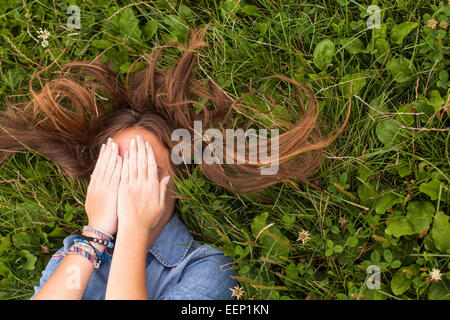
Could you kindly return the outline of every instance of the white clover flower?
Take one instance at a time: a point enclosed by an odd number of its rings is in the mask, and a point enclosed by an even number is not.
[[[430,273],[430,277],[431,281],[436,281],[441,280],[441,274],[439,269],[437,268],[433,268],[431,272]]]

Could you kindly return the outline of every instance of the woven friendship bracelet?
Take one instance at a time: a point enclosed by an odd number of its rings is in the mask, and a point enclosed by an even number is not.
[[[96,228],[88,226],[84,226],[83,228],[83,232],[86,231],[90,231],[97,235],[104,240],[106,240],[110,241],[114,240],[114,237],[108,233]]]
[[[100,256],[101,254],[97,249],[88,242],[84,241],[84,240],[79,238],[75,238],[74,241],[74,243],[82,243],[91,248],[94,252],[98,261],[101,260]]]
[[[108,255],[106,251],[103,253],[101,253],[91,244],[83,239],[79,238],[75,238],[74,241],[76,243],[82,243],[90,247],[94,252],[97,258],[97,260],[99,263],[100,265],[101,261],[111,261],[111,257]]]
[[[70,248],[69,249],[70,252],[73,246],[73,250],[77,250],[77,248],[87,251],[91,256],[95,258],[96,261],[100,260],[98,258],[98,257],[97,253],[94,251],[92,247],[87,244],[79,242],[75,242],[74,240],[74,245]]]
[[[93,250],[85,245],[86,244],[79,243],[75,243],[72,247],[68,249],[68,251],[63,255],[75,254],[80,255],[88,259],[93,265],[96,270],[100,265],[100,261],[97,260]]]

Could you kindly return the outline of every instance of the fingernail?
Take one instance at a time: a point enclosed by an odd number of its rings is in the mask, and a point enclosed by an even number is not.
[[[112,149],[115,150],[117,149],[117,144],[116,143],[112,143]]]
[[[168,184],[170,180],[170,176],[167,176],[162,179],[162,183],[167,184]]]
[[[139,135],[137,135],[137,140],[139,143],[142,142],[142,137]]]
[[[110,144],[112,140],[110,137],[109,137],[107,141],[107,144]]]
[[[149,142],[146,141],[145,144],[146,148],[149,148],[150,147]]]
[[[131,147],[135,147],[136,143],[134,138],[132,139],[131,140],[130,145]]]

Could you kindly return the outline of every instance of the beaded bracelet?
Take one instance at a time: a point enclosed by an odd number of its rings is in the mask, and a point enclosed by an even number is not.
[[[114,240],[114,237],[108,233],[96,228],[88,226],[84,226],[83,228],[83,232],[86,231],[90,231],[94,233],[100,237],[101,238],[105,240],[109,240],[110,241]]]
[[[109,240],[95,238],[82,235],[78,235],[78,238],[80,238],[87,241],[97,243],[111,249],[114,248],[114,243],[111,241],[107,241]]]

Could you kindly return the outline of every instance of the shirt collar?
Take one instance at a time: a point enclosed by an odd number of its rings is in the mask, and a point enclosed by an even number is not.
[[[172,217],[159,234],[147,251],[151,252],[160,263],[167,267],[175,267],[183,260],[193,241],[193,236],[188,231],[186,227],[176,212],[175,211]]]

